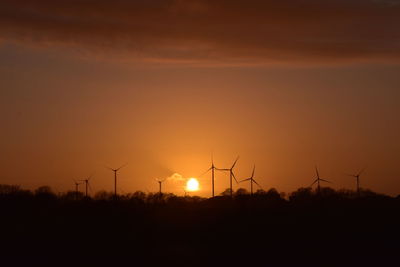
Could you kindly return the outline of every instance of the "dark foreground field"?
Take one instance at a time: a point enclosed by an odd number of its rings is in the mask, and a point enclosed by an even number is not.
[[[319,195],[303,189],[292,194],[288,201],[273,191],[252,196],[246,195],[236,196],[233,200],[228,197],[219,197],[211,199],[137,194],[119,200],[101,199],[84,199],[76,200],[66,197],[57,197],[49,193],[7,192],[0,196],[1,221],[1,266],[215,266],[400,266],[400,199],[370,193],[359,198],[353,195],[326,190]]]

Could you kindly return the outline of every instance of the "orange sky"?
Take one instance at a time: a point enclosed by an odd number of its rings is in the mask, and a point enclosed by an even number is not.
[[[396,1],[364,1],[327,1],[326,8],[315,1],[302,1],[296,9],[286,1],[276,5],[271,1],[252,1],[252,6],[240,1],[186,1],[155,1],[159,6],[149,7],[145,5],[124,7],[122,0],[109,7],[104,0],[91,8],[85,8],[84,1],[79,0],[73,5],[64,5],[65,1],[40,1],[33,7],[21,1],[6,1],[0,21],[0,120],[1,126],[0,183],[19,184],[29,189],[46,183],[58,191],[74,189],[73,180],[95,173],[92,185],[94,190],[113,190],[113,175],[104,165],[115,167],[129,162],[120,172],[119,191],[124,192],[139,190],[157,191],[158,185],[154,179],[167,177],[179,172],[184,178],[195,177],[208,169],[212,150],[217,167],[227,168],[239,154],[237,178],[245,178],[251,174],[252,165],[256,163],[256,178],[265,189],[272,187],[288,192],[313,182],[315,164],[319,165],[321,177],[332,181],[335,188],[354,188],[355,182],[344,174],[368,166],[360,186],[393,195],[400,193],[398,161],[400,154],[399,56],[399,8]],[[165,191],[183,194],[181,182],[171,180],[165,184]],[[210,196],[210,174],[200,178],[202,196]],[[229,186],[228,175],[217,175],[217,194]],[[140,18],[132,19],[129,12],[143,8]],[[371,19],[383,18],[372,23]]]

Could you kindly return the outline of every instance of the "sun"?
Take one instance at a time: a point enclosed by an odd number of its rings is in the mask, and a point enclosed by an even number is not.
[[[197,179],[195,178],[191,178],[187,181],[186,185],[186,189],[189,191],[198,191],[199,189],[199,183]]]

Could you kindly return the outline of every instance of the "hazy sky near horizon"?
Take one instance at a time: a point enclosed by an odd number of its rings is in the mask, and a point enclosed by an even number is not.
[[[400,194],[400,61],[400,1],[317,0],[287,1],[172,1],[91,1],[87,0],[61,1],[11,1],[5,0],[0,11],[0,122],[2,126],[0,134],[0,183],[19,184],[27,189],[47,184],[58,191],[73,190],[73,180],[94,174],[92,185],[94,191],[113,189],[113,174],[103,166],[117,167],[128,162],[120,173],[119,192],[156,191],[158,186],[154,179],[167,177],[179,172],[184,178],[197,177],[209,167],[212,151],[217,167],[227,168],[240,155],[236,172],[239,179],[248,178],[255,163],[257,181],[266,189],[272,187],[288,192],[311,184],[315,177],[314,165],[319,165],[321,177],[333,182],[333,188],[355,188],[355,179],[343,175],[367,167],[360,186],[393,195]],[[183,181],[171,179],[165,186],[166,191],[183,194]],[[199,178],[201,188],[199,195],[210,195],[210,173]],[[229,186],[227,174],[217,174],[217,194]]]

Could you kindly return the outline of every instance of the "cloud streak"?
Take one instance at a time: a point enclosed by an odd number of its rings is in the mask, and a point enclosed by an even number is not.
[[[60,0],[56,1],[48,0],[29,1],[23,0],[4,0],[0,12],[0,39],[9,41],[43,45],[64,45],[83,48],[89,51],[123,53],[134,59],[165,62],[217,62],[246,64],[251,63],[292,62],[311,62],[398,61],[400,57],[400,1],[356,0],[279,0],[151,0],[138,0],[134,1],[122,0]]]
[[[183,182],[187,180],[187,178],[184,178],[181,174],[177,173],[175,173],[165,179],[168,181],[174,182],[178,182],[177,183]]]

